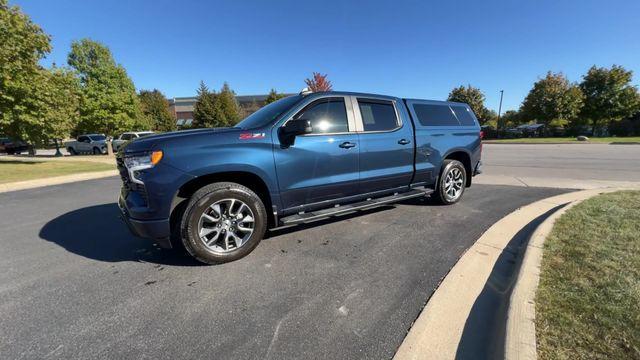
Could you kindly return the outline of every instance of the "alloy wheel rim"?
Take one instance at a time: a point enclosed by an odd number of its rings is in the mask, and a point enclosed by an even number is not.
[[[198,224],[198,234],[199,238],[206,247],[212,251],[218,253],[227,253],[238,249],[246,244],[253,233],[255,226],[255,218],[253,213],[249,206],[242,201],[237,199],[224,199],[215,202],[206,208],[201,215]]]
[[[460,197],[464,184],[464,176],[462,172],[459,168],[454,167],[446,174],[445,179],[444,185],[445,195],[449,201],[453,201]]]

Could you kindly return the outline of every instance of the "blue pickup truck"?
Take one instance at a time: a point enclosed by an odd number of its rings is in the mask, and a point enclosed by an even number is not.
[[[461,103],[398,98],[371,94],[344,92],[302,93],[276,101],[262,108],[233,127],[190,130],[154,135],[134,140],[118,152],[117,163],[123,182],[119,204],[124,220],[135,235],[153,239],[162,247],[182,246],[199,261],[212,264],[236,260],[250,253],[259,243],[268,229],[309,222],[411,198],[429,196],[442,204],[453,204],[460,200],[472,177],[480,172],[482,147],[480,125],[468,105]]]

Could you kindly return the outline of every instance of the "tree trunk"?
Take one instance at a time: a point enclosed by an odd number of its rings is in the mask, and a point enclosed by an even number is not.
[[[59,143],[58,139],[54,139],[56,150],[56,152],[54,156],[59,157],[63,156],[63,155],[60,150]]]

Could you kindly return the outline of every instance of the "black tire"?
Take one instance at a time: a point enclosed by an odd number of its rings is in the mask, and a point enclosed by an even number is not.
[[[98,147],[94,147],[92,153],[93,151],[93,155],[101,155],[102,153],[102,152]]]
[[[205,186],[194,193],[185,208],[180,224],[180,236],[185,249],[191,255],[199,261],[208,264],[218,264],[233,261],[241,258],[252,252],[262,239],[267,227],[267,213],[264,205],[260,198],[250,189],[237,183],[227,182],[220,182]],[[207,247],[200,238],[198,231],[198,227],[201,215],[214,203],[226,199],[238,199],[247,205],[253,214],[254,220],[253,232],[250,236],[240,247],[225,253],[216,252]]]
[[[77,155],[77,153],[74,148],[70,147],[68,148],[67,149],[71,156],[72,155]]]
[[[466,185],[468,175],[464,166],[460,161],[450,159],[446,159],[443,163],[435,192],[433,197],[439,204],[448,205],[454,204],[462,198]],[[461,179],[456,177],[456,182],[461,185],[455,196],[451,196],[451,193],[447,193],[446,185],[447,177],[451,174],[461,174]]]

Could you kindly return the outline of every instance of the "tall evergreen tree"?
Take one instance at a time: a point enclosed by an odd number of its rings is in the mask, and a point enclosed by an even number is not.
[[[169,102],[162,92],[156,89],[151,91],[147,90],[141,90],[139,94],[140,101],[142,106],[142,110],[145,115],[150,118],[153,124],[153,130],[163,132],[176,130],[176,120],[174,115],[169,111]]]
[[[240,109],[234,93],[226,82],[225,82],[215,99],[215,103],[217,127],[232,126],[236,124],[240,119]]]
[[[80,121],[76,132],[99,132],[112,135],[122,131],[143,130],[151,127],[151,120],[144,115],[133,83],[122,66],[116,63],[109,49],[101,43],[88,39],[72,42],[71,51],[68,57],[68,64],[79,73],[83,95],[80,105]]]
[[[269,93],[265,101],[265,105],[276,101],[285,97],[287,96],[284,94],[279,93],[274,89],[272,88]]]
[[[215,127],[217,122],[216,118],[217,114],[216,105],[216,94],[210,91],[204,82],[201,80],[197,94],[197,99],[194,108],[194,117],[192,127],[198,128],[201,127]]]
[[[585,97],[582,112],[582,116],[591,120],[594,133],[596,133],[599,127],[606,123],[613,123],[631,116],[635,113],[640,110],[640,96],[636,87],[631,84],[633,72],[625,69],[621,66],[614,65],[609,69],[592,66],[584,77],[580,87]]]

